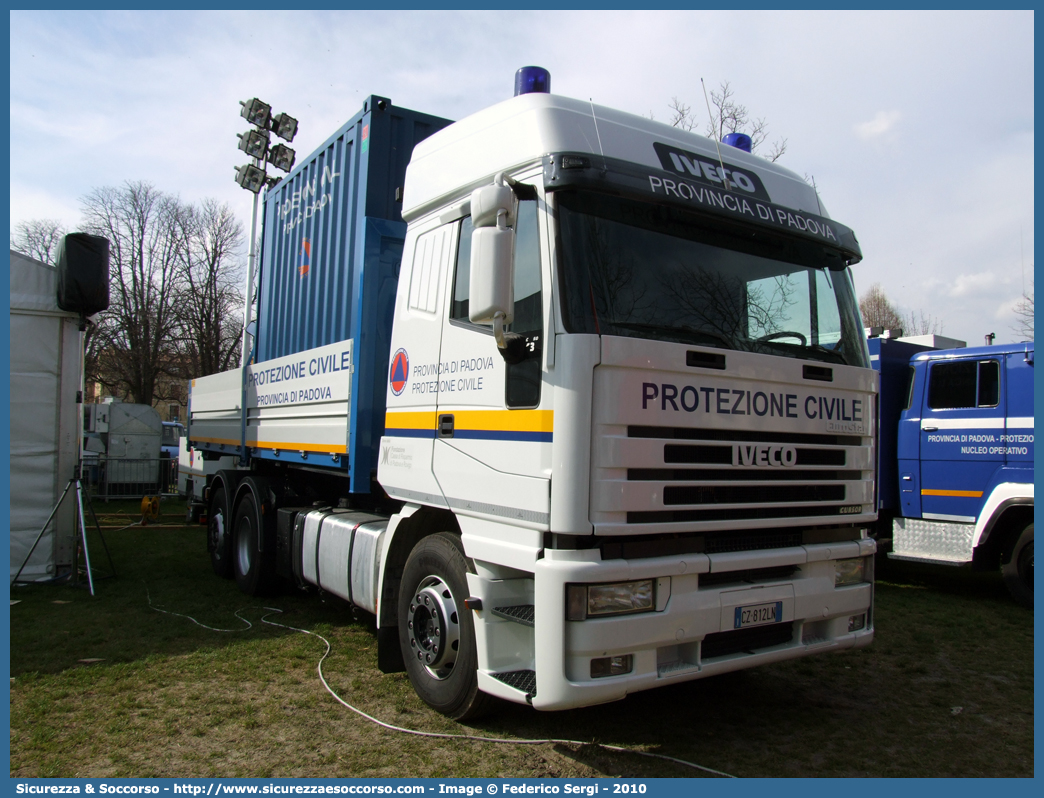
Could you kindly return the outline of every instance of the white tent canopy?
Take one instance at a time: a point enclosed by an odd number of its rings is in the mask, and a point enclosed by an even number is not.
[[[75,471],[80,434],[76,396],[81,384],[79,316],[57,308],[57,269],[12,251],[10,266],[10,574],[15,575]],[[72,566],[75,552],[75,495],[70,492],[21,574],[22,581],[53,576]]]

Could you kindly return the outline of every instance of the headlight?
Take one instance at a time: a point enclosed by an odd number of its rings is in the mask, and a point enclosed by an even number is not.
[[[593,616],[605,616],[653,611],[655,607],[655,597],[654,580],[646,580],[599,585],[572,584],[567,586],[567,620],[581,620]]]
[[[865,558],[855,558],[835,561],[835,586],[839,586],[860,583],[864,581],[865,565]]]

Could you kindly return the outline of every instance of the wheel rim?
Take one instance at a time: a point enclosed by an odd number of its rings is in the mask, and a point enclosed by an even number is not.
[[[424,578],[420,583],[414,596],[411,600],[407,625],[411,652],[433,678],[440,680],[448,678],[452,672],[458,652],[460,635],[459,620],[454,599],[447,583],[440,577],[432,575]]]
[[[240,524],[236,538],[236,552],[240,574],[245,575],[249,573],[252,559],[251,542],[252,536],[249,534],[251,526],[249,518],[245,517],[241,519]]]
[[[219,559],[224,555],[223,546],[225,534],[223,513],[217,511],[210,521],[209,527],[212,545],[212,550]]]

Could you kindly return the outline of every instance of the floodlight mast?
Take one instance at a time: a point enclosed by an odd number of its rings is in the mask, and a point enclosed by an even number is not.
[[[249,326],[252,320],[253,291],[256,257],[256,237],[259,194],[263,188],[271,188],[279,182],[279,178],[268,178],[265,167],[269,161],[278,169],[288,172],[292,169],[295,158],[295,150],[280,144],[269,149],[269,130],[289,143],[296,136],[298,121],[284,112],[273,116],[270,105],[254,97],[250,101],[241,102],[241,116],[257,129],[237,136],[240,140],[239,148],[253,157],[251,165],[236,168],[236,180],[240,186],[254,193],[245,292],[241,360],[241,367],[249,364],[251,349]],[[251,174],[250,166],[261,174]]]

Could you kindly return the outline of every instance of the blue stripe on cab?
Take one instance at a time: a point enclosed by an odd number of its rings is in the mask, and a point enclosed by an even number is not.
[[[435,438],[435,430],[431,429],[426,430],[422,429],[399,429],[391,428],[384,431],[385,436],[397,437],[418,438]]]
[[[459,430],[454,431],[454,438],[508,441],[543,442],[552,442],[552,433],[536,431],[505,431],[483,430]]]

